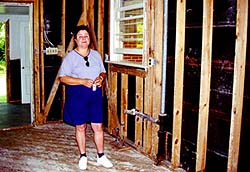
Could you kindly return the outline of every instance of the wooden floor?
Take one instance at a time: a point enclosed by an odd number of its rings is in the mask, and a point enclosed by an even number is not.
[[[77,164],[78,162],[79,154],[75,140],[74,132],[74,128],[63,123],[54,123],[40,126],[23,128],[11,130],[0,130],[0,166],[1,172],[12,172],[16,171],[29,172],[75,172],[80,171]],[[125,172],[129,171],[148,172],[172,172],[164,166],[156,166],[152,160],[134,149],[125,145],[126,146],[117,146],[116,139],[105,133],[105,152],[107,156],[114,163],[114,167],[107,169],[103,167],[96,166],[96,158],[95,146],[93,142],[93,134],[89,126],[88,128],[87,137],[87,145],[88,167],[86,171],[99,172]]]

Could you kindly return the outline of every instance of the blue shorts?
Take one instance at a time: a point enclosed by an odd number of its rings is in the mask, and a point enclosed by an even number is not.
[[[101,87],[97,87],[96,91],[92,91],[92,88],[89,88],[82,85],[67,85],[66,88],[66,98],[64,108],[64,114],[63,118],[64,122],[74,126],[83,124],[88,123],[102,123],[103,121],[103,102],[102,89]]]

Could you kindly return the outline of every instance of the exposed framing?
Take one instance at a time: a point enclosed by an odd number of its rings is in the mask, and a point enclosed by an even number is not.
[[[235,56],[235,63],[233,100],[232,112],[229,147],[228,164],[227,171],[230,172],[237,171],[238,166],[239,146],[241,124],[244,83],[246,51],[246,47],[248,12],[248,3],[242,0],[238,0],[237,3],[237,26],[236,24],[237,34],[235,52],[237,52]],[[202,46],[202,58],[201,81],[199,114],[199,125],[197,135],[197,146],[196,171],[206,171],[206,158],[208,130],[208,117],[210,93],[211,67],[212,34],[213,30],[213,0],[204,0],[203,4],[204,12]],[[184,56],[185,22],[186,1],[177,1],[177,5],[176,34],[176,52],[175,56],[181,58],[176,58],[175,65],[175,88],[174,95],[175,99],[174,108],[173,135],[171,164],[175,168],[180,168],[181,144],[182,116],[183,78],[181,79],[184,73],[184,62],[182,57]],[[136,122],[136,137],[134,145],[137,149],[141,150],[148,155],[154,156],[156,152],[152,145],[157,144],[157,138],[153,136],[158,131],[153,129],[156,126],[150,122],[146,121],[144,123],[142,150],[139,145],[138,147],[140,130],[139,122]],[[144,77],[144,93],[145,98],[143,99],[144,107],[144,113],[154,115],[156,111],[154,110],[155,104],[157,98],[150,99],[150,97],[156,93],[151,88],[156,88],[158,84],[155,84],[157,76],[154,76],[154,70],[158,70],[156,66],[155,68],[149,68]],[[117,72],[122,74],[122,83],[126,83],[125,75],[134,73],[134,74],[138,80],[141,75],[136,75],[137,70],[128,73],[129,70],[125,70],[119,65],[114,68],[111,64],[110,66],[111,73]],[[122,84],[121,94],[123,102],[127,101],[124,97],[126,94],[127,86]],[[113,79],[109,82],[114,82],[115,85],[111,85],[112,89],[117,87],[114,75],[112,75]],[[110,100],[110,105],[115,105],[116,100]],[[155,9],[159,10],[160,8],[153,5],[150,9]],[[137,89],[136,95],[140,95],[140,89],[136,87]],[[127,104],[122,103],[123,108],[127,108]],[[126,121],[123,116],[122,120],[126,126]],[[139,97],[136,103],[140,104],[140,99]],[[112,96],[114,96],[116,89],[113,90]],[[144,53],[151,55],[148,51]],[[149,33],[144,34],[148,36],[151,34]],[[114,111],[110,111],[111,116]],[[110,128],[115,126],[109,125]],[[122,135],[126,137],[126,134]],[[109,108],[114,108],[110,106]]]

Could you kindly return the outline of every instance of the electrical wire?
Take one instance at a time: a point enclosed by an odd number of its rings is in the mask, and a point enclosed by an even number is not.
[[[45,48],[50,47],[56,47],[54,45],[49,39],[47,35],[47,33],[44,28],[44,42]]]

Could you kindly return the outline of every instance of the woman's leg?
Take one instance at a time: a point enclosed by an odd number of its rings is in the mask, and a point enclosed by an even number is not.
[[[91,126],[94,132],[94,140],[96,145],[97,151],[97,153],[104,153],[104,136],[103,127],[101,123],[91,123]]]
[[[94,132],[94,138],[97,150],[98,155],[97,156],[97,164],[101,165],[107,168],[109,168],[113,167],[113,165],[110,161],[106,156],[105,154],[104,156],[104,135],[103,128],[102,124],[98,123],[91,123],[92,128]]]
[[[80,153],[81,154],[86,153],[86,130],[87,124],[83,124],[81,125],[77,125],[75,128],[76,139]]]

